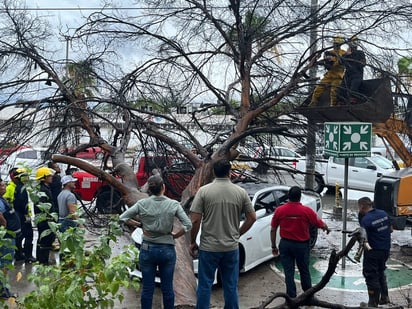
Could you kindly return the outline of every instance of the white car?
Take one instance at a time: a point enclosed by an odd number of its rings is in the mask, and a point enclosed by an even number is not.
[[[376,180],[383,175],[387,174],[394,170],[394,167],[392,162],[384,157],[379,155],[373,155],[370,157],[353,157],[348,159],[348,188],[351,189],[374,192]],[[334,157],[329,160],[326,173],[327,177],[327,184],[333,186],[337,183],[343,187],[344,183],[345,159],[343,158],[338,158]]]
[[[287,197],[290,187],[282,185],[275,185],[269,186],[268,183],[237,183],[248,192],[257,215],[257,219],[248,232],[241,236],[239,241],[240,259],[240,272],[245,272],[268,260],[273,258],[271,245],[270,232],[270,224],[274,210],[279,206],[288,201]],[[319,194],[311,191],[309,192],[304,191],[302,194],[301,203],[311,208],[321,217],[322,215],[322,202]],[[138,248],[140,248],[142,237],[142,229],[136,229],[132,234],[132,238]],[[314,226],[311,230],[311,237],[310,242],[312,247],[316,244],[318,230]],[[137,268],[130,274],[138,277],[142,277],[137,264]],[[193,263],[195,275],[197,273],[198,265],[198,260],[194,258]],[[198,244],[200,237],[198,234]],[[159,278],[155,279],[159,282]],[[278,241],[281,238],[277,237]]]
[[[275,158],[284,164],[288,166],[292,166],[296,169],[296,162],[304,158],[301,155],[294,151],[288,148],[279,146],[275,146],[270,148],[270,157],[274,157]]]
[[[239,153],[238,159],[242,161],[246,161],[249,166],[256,171],[261,172],[266,172],[269,167],[269,165],[265,163],[266,162],[276,166],[281,169],[288,169],[292,168],[295,169],[296,165],[299,160],[304,159],[301,155],[294,151],[286,147],[279,146],[255,145],[251,144],[253,145],[239,147]],[[251,162],[246,160],[251,159]],[[262,158],[264,161],[262,163]]]
[[[3,179],[8,179],[9,175],[9,171],[14,167],[23,167],[21,166],[27,167],[33,170],[39,166],[44,163],[44,156],[47,148],[39,148],[25,147],[27,148],[22,148],[15,151],[8,155],[6,155],[0,159],[0,171],[2,176],[6,178]]]

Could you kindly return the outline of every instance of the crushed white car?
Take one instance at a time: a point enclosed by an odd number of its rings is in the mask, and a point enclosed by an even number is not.
[[[247,233],[241,236],[239,241],[240,259],[240,272],[246,272],[264,262],[273,258],[271,246],[270,231],[270,224],[274,210],[279,206],[287,202],[287,197],[290,186],[278,185],[271,185],[267,183],[262,183],[249,182],[245,183],[237,183],[248,192],[257,215],[257,220]],[[322,203],[320,195],[311,191],[302,191],[301,203],[311,208],[322,218]],[[139,249],[142,241],[142,230],[139,228],[132,233],[132,238]],[[311,248],[315,245],[317,239],[318,231],[316,227],[311,228]],[[136,269],[130,272],[132,276],[142,277],[137,264]],[[198,263],[198,259],[193,260],[194,271],[197,275]],[[155,281],[160,282],[158,276]],[[198,236],[198,244],[199,242],[199,234]]]

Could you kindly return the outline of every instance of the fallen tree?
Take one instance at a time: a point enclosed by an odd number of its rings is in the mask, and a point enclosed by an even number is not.
[[[303,306],[315,306],[324,308],[341,309],[356,309],[360,308],[364,309],[369,307],[353,306],[347,306],[340,304],[332,303],[315,298],[315,294],[324,288],[330,280],[333,275],[340,260],[345,257],[354,262],[348,255],[348,254],[357,242],[359,245],[357,255],[361,255],[365,241],[363,234],[359,228],[349,234],[350,238],[346,246],[340,251],[333,250],[329,258],[328,267],[320,282],[296,297],[297,298],[292,298],[283,292],[278,292],[271,295],[258,307],[254,307],[250,309],[294,309]],[[267,307],[278,298],[284,298],[284,303],[273,307]],[[403,307],[392,303],[392,306],[385,306],[389,309],[403,309]]]

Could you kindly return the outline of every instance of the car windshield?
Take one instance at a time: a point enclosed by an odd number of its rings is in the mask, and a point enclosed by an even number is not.
[[[37,159],[37,151],[35,150],[26,150],[28,151],[24,151],[18,154],[17,153],[17,158],[22,159]]]
[[[372,160],[370,161],[372,161],[378,166],[381,168],[386,169],[392,169],[393,167],[393,165],[391,161],[382,156],[373,156],[369,158]]]

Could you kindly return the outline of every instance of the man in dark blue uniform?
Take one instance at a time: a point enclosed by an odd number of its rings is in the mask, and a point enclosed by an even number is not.
[[[29,209],[29,198],[26,186],[29,176],[25,168],[12,168],[9,173],[10,177],[12,181],[7,185],[5,194],[3,196],[14,209],[19,218],[21,225],[21,233],[16,239],[16,244],[15,261],[21,261],[23,260],[27,263],[32,263],[37,260],[32,256],[34,235],[31,217],[31,213]]]
[[[388,287],[385,273],[386,263],[389,257],[391,242],[391,234],[392,230],[389,217],[385,211],[373,208],[373,202],[367,197],[363,197],[358,200],[359,214],[359,221],[361,226],[366,230],[367,239],[372,250],[364,250],[363,267],[363,272],[368,290],[369,300],[367,306],[370,307],[378,307],[379,304],[386,304],[390,302],[388,294]]]
[[[3,196],[6,190],[6,185],[2,179],[0,179],[0,225],[5,227],[7,232],[1,240],[0,253],[0,271],[4,272],[4,275],[7,275],[8,270],[13,261],[15,252],[16,237],[19,237],[21,233],[21,226],[19,218],[13,207],[12,208]],[[6,282],[2,282],[0,279],[0,298],[6,299],[11,297],[15,297],[15,295],[9,291]]]

